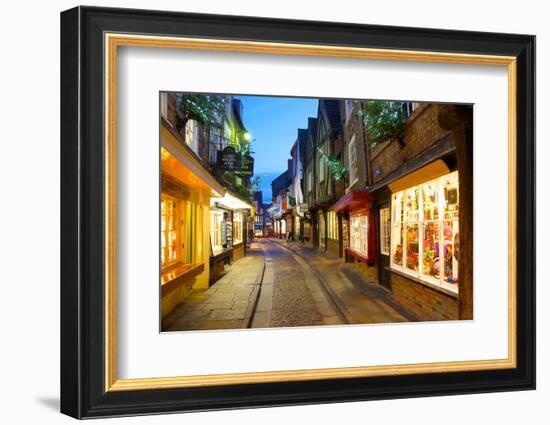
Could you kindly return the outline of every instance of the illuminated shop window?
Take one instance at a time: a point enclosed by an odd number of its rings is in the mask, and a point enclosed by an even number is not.
[[[350,216],[350,248],[355,251],[365,256],[368,256],[368,217],[365,215],[360,215],[356,216]]]
[[[223,250],[222,239],[223,213],[219,211],[210,211],[210,234],[213,254],[215,255]]]
[[[177,226],[178,216],[178,203],[176,200],[166,197],[162,197],[161,202],[161,266],[164,267],[175,263],[178,259],[178,240],[179,238]]]
[[[339,239],[338,226],[338,219],[337,214],[333,211],[328,211],[327,215],[328,227],[328,238],[330,239],[337,240]]]
[[[160,254],[161,260],[161,268],[166,268],[177,263],[181,265],[193,263],[194,235],[193,217],[194,217],[195,206],[189,202],[185,201],[163,194],[161,194],[161,250]]]
[[[458,256],[459,252],[458,241],[458,220],[459,204],[458,173],[454,172],[435,180],[392,194],[391,235],[391,262],[392,268],[405,272],[426,281],[458,292]]]
[[[234,244],[242,243],[243,239],[243,214],[241,213],[234,213],[233,218],[233,240]]]

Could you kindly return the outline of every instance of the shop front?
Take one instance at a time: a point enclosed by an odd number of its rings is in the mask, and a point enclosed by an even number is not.
[[[327,248],[327,252],[339,257],[343,257],[343,250],[341,244],[340,220],[339,216],[333,210],[328,210],[326,223],[327,228],[326,232],[327,236],[326,244]]]
[[[253,207],[239,198],[227,191],[223,197],[213,197],[210,201],[210,241],[211,248],[210,265],[211,269],[210,278],[211,283],[216,281],[225,271],[225,266],[230,265],[232,261],[236,261],[245,255],[246,247],[246,221],[251,212]]]
[[[457,171],[451,171],[442,165],[442,160],[427,166],[417,172],[389,184],[389,188],[391,192],[388,206],[379,208],[380,252],[388,253],[390,288],[400,303],[416,312],[419,317],[436,320],[447,319],[457,319],[458,310],[457,301],[460,284],[458,269],[460,248],[459,243],[459,183]],[[390,219],[386,219],[389,211]]]
[[[161,127],[160,223],[160,254],[161,316],[165,317],[188,295],[192,288],[208,287],[210,269],[209,258],[209,230],[210,198],[224,193],[223,187],[214,179],[189,150],[181,142],[177,135],[163,123]]]
[[[353,263],[359,271],[372,281],[377,281],[376,262],[376,228],[374,224],[374,219],[373,210],[371,206],[372,197],[367,191],[355,191],[349,193],[344,196],[333,206],[332,211],[340,216],[342,221],[342,231],[343,235],[342,245],[346,262]]]

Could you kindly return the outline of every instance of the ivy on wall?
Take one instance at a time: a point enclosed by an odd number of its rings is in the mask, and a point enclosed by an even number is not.
[[[178,94],[176,98],[178,112],[177,117],[178,120],[177,125],[178,128],[185,128],[187,121],[194,120],[203,125],[218,127],[220,126],[220,117],[223,112],[225,107],[223,98],[220,96],[192,94]]]
[[[336,158],[332,156],[328,156],[318,147],[317,149],[321,158],[327,166],[333,178],[337,181],[341,180],[346,176],[348,172],[347,167],[343,164]]]
[[[364,107],[360,114],[363,118],[364,124],[368,134],[369,143],[374,146],[386,140],[400,136],[404,131],[406,120],[402,112],[402,102],[395,102],[375,100],[367,100],[363,102]]]

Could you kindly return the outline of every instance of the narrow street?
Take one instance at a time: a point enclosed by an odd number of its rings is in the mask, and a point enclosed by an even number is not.
[[[260,239],[252,243],[246,257],[232,264],[224,275],[208,289],[192,290],[191,294],[163,320],[163,331],[283,327],[401,322],[419,320],[413,313],[407,310],[396,301],[389,291],[375,283],[369,282],[350,265],[342,259],[305,247],[298,242],[289,242],[278,239]]]

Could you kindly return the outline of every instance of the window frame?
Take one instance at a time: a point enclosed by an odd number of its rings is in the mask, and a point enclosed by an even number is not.
[[[160,92],[160,105],[161,117],[168,122],[168,93],[164,92]]]
[[[320,183],[325,181],[325,164],[322,156],[319,156],[319,181]],[[324,144],[320,149],[323,153],[323,154],[327,154],[325,153]]]
[[[243,213],[239,212],[234,212],[233,215],[233,245],[243,243],[244,238],[243,237],[243,225],[244,217]]]
[[[349,222],[349,249],[367,258],[369,257],[369,218],[368,214],[356,214],[350,215]],[[358,240],[355,237],[355,228],[360,226],[359,234],[360,236]],[[356,220],[360,221],[358,225],[355,224]]]
[[[161,194],[160,228],[161,236],[160,234],[161,242],[160,247],[161,253],[160,260],[161,270],[164,270],[176,264],[181,261],[182,253],[182,236],[181,234],[183,225],[181,219],[181,201],[175,197],[162,193]],[[162,207],[162,203],[167,201],[174,203],[174,215],[176,247],[175,250],[175,260],[162,262],[162,251],[164,251],[164,258],[167,258],[168,250],[168,231],[169,233],[168,222],[165,222],[165,231],[162,227],[163,220]],[[165,233],[165,247],[162,246],[162,241],[163,233]],[[166,212],[163,216],[167,216]]]
[[[459,196],[460,189],[458,185],[458,171],[454,171],[441,176],[406,188],[391,195],[390,256],[390,269],[410,276],[422,283],[426,283],[445,290],[457,295],[459,290],[460,282],[456,283],[448,282],[444,276],[444,250],[446,245],[443,232],[445,223],[452,222],[452,258],[454,258],[455,247],[454,242],[455,236],[459,234],[459,230],[454,234],[453,229],[458,227],[458,216],[460,207]],[[437,238],[439,278],[424,273],[424,234],[427,224],[436,223],[438,227],[438,240]],[[445,209],[444,205],[446,201],[443,188],[445,179],[456,179],[458,210],[455,218],[445,218]],[[437,182],[437,208],[438,214],[437,219],[424,219],[424,186]],[[418,243],[418,263],[417,270],[413,270],[407,266],[408,242],[408,235],[407,228],[415,225]],[[399,195],[405,197],[406,191],[417,189],[417,209],[416,218],[410,219],[407,214],[407,210],[404,199],[402,204],[402,211],[397,212],[395,198]],[[401,264],[394,262],[394,230],[396,226],[400,228],[402,247]],[[396,220],[397,215],[401,216],[401,220]]]
[[[391,210],[390,206],[386,206],[379,209],[379,223],[380,245],[380,251],[381,255],[390,256],[391,248]]]
[[[224,219],[224,212],[210,209],[210,238],[212,250],[213,254],[216,255],[223,251],[222,230],[222,226]],[[222,217],[217,220],[215,220],[215,217]],[[219,240],[219,244],[215,243]]]
[[[333,211],[329,210],[327,213],[327,232],[328,236],[327,237],[328,239],[338,241],[339,239],[338,218],[337,214]]]
[[[185,143],[198,157],[199,153],[199,123],[195,120],[190,119],[186,123],[184,132],[185,134]],[[188,138],[188,133],[192,137]]]
[[[358,180],[357,152],[357,148],[356,143],[355,134],[353,134],[349,142],[348,147],[349,171],[349,187],[355,184]],[[352,154],[353,151],[353,156]]]

